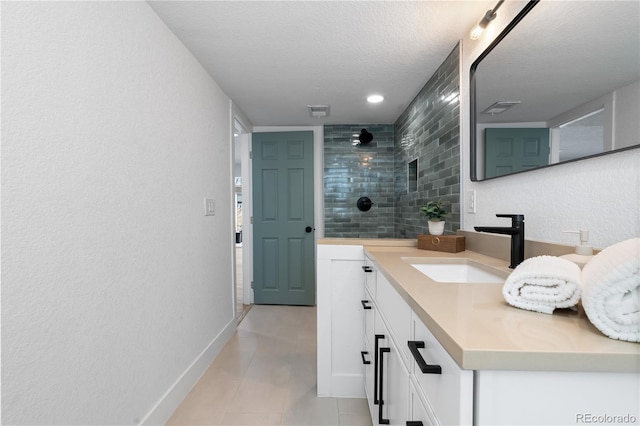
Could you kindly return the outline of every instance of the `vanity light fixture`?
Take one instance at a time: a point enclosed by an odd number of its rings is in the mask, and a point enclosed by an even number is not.
[[[487,11],[483,17],[475,27],[471,30],[470,35],[471,40],[477,40],[481,35],[492,20],[496,18],[497,14],[495,13],[505,0],[500,0],[493,9]]]
[[[488,114],[495,115],[500,114],[504,112],[508,109],[512,107],[521,103],[520,101],[498,101],[483,111],[481,112],[484,114]]]
[[[379,103],[383,101],[384,99],[385,98],[381,95],[371,95],[367,97],[367,101],[370,103]]]

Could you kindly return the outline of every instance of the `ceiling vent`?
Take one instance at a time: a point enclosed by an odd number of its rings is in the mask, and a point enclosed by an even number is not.
[[[316,118],[325,117],[329,115],[329,108],[331,108],[327,105],[308,105],[307,107],[310,115],[311,117]]]
[[[481,113],[485,114],[489,114],[493,115],[500,114],[504,112],[508,109],[512,107],[521,103],[520,101],[498,101],[486,109]]]

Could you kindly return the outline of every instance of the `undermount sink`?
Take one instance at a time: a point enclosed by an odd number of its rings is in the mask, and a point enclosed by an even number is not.
[[[510,273],[467,258],[403,258],[403,260],[422,273],[434,281],[444,283],[485,283],[490,284],[503,283]]]

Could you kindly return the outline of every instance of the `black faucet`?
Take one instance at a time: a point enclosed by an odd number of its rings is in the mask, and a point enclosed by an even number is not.
[[[511,236],[511,263],[509,267],[512,269],[518,266],[524,259],[524,249],[525,239],[524,234],[525,230],[524,223],[524,215],[520,214],[496,214],[496,217],[504,217],[513,219],[511,227],[474,227],[475,231],[482,232],[509,235]]]

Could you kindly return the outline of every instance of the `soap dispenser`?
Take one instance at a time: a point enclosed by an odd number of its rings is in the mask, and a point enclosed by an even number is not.
[[[559,256],[571,261],[576,264],[581,268],[585,266],[587,262],[593,258],[593,247],[588,244],[589,234],[589,230],[580,230],[576,231],[571,230],[562,232],[569,233],[579,234],[580,238],[580,245],[577,245],[575,249],[575,253]]]

